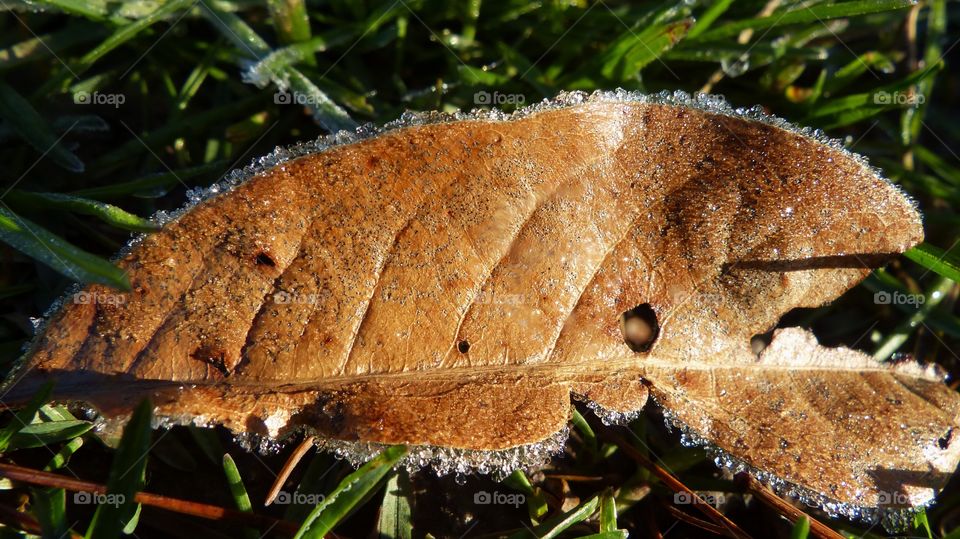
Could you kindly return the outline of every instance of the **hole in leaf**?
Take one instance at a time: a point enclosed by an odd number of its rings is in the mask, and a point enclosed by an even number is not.
[[[462,340],[457,343],[457,348],[460,353],[465,354],[469,351],[470,347],[470,343],[466,340]]]
[[[952,439],[953,432],[954,428],[949,428],[943,436],[938,439],[938,447],[942,450],[948,449]]]
[[[265,252],[261,252],[256,256],[255,263],[259,266],[264,266],[275,267],[276,263],[271,256]]]
[[[659,335],[659,326],[655,312],[649,303],[644,303],[624,312],[621,316],[621,325],[624,341],[634,352],[648,352]]]
[[[752,352],[755,356],[759,357],[772,341],[773,329],[769,330],[771,331],[755,335],[751,338],[750,345]]]

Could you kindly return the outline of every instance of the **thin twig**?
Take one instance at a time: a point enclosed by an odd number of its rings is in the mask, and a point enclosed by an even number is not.
[[[676,518],[692,526],[697,527],[715,534],[718,535],[724,535],[725,531],[722,527],[694,516],[680,509],[675,505],[668,503],[663,504],[670,513]]]
[[[801,518],[806,517],[810,523],[810,532],[819,539],[843,539],[843,536],[781,498],[751,475],[744,473],[736,477],[757,499],[795,524]]]
[[[140,491],[134,497],[136,503],[216,521],[227,521],[264,530],[271,528],[293,536],[300,528],[296,524],[264,515],[249,513],[221,507],[178,499]],[[107,494],[107,487],[101,484],[80,480],[9,464],[0,464],[0,477],[6,477],[14,481],[35,485],[60,488],[71,491]]]
[[[609,478],[602,476],[589,476],[573,474],[558,474],[544,473],[544,477],[549,479],[564,480],[570,482],[595,482],[607,480]]]
[[[276,498],[294,469],[308,451],[314,444],[314,436],[307,436],[289,457],[277,476],[268,493],[264,502],[264,506],[270,506]]]
[[[693,506],[714,522],[724,529],[725,534],[735,539],[751,538],[748,534],[728,518],[711,505],[707,503],[680,481],[668,472],[652,461],[630,444],[622,436],[604,429],[600,435],[610,440],[620,447],[627,455],[652,472],[670,489],[678,493],[682,492],[694,500]]]
[[[647,526],[647,536],[651,539],[663,539],[664,537],[657,523],[657,516],[654,512],[652,505],[648,505],[645,509],[646,517],[644,520]],[[667,531],[667,533],[676,525],[675,521]]]

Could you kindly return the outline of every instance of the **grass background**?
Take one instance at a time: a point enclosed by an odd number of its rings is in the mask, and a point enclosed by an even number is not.
[[[842,139],[915,197],[924,213],[927,241],[828,307],[791,313],[784,323],[810,326],[825,343],[859,347],[884,360],[904,353],[960,371],[960,323],[956,308],[960,265],[956,256],[960,171],[956,60],[960,6],[942,1],[775,1],[664,2],[471,0],[459,3],[424,0],[349,2],[167,0],[163,1],[0,0],[0,177],[0,364],[9,367],[33,332],[32,321],[73,282],[101,282],[124,288],[124,276],[106,260],[136,232],[155,228],[145,217],[182,206],[190,189],[211,184],[230,170],[283,145],[369,122],[385,123],[410,110],[472,109],[483,91],[509,109],[572,89],[712,90],[736,106],[754,106]],[[653,411],[626,429],[609,429],[578,413],[565,456],[531,477],[515,474],[500,484],[487,477],[444,477],[389,472],[398,448],[358,471],[331,455],[308,455],[286,485],[306,502],[327,501],[262,508],[263,496],[293,447],[265,457],[245,451],[222,429],[149,430],[149,409],[140,410],[116,452],[89,433],[90,423],[38,398],[35,406],[0,423],[1,460],[98,482],[128,498],[118,506],[78,504],[63,488],[26,488],[23,482],[0,481],[0,534],[14,536],[28,530],[55,538],[77,533],[110,538],[125,528],[138,537],[288,535],[277,521],[255,530],[232,517],[212,522],[135,504],[131,493],[140,490],[271,516],[310,536],[322,536],[330,526],[339,537],[542,535],[621,537],[626,529],[636,536],[700,537],[719,531],[695,511],[676,505],[671,491],[631,454],[648,455],[694,490],[709,492],[721,511],[754,537],[805,536],[805,531],[746,493],[743,483],[719,472],[701,450],[683,448]],[[919,537],[960,536],[960,493],[953,484],[908,532]],[[836,519],[807,508],[810,515],[849,536],[884,536],[882,527]],[[924,305],[876,305],[873,294],[895,291],[925,295]],[[526,496],[517,507],[473,503],[480,491]]]

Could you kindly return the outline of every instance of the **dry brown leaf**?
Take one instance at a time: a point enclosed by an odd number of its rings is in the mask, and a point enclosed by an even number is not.
[[[875,507],[906,507],[927,503],[955,469],[960,453],[953,436],[960,400],[932,370],[879,364],[858,351],[822,348],[802,329],[781,329],[759,359],[751,349],[751,337],[766,332],[790,309],[828,303],[887,260],[923,239],[919,216],[909,199],[859,159],[827,141],[771,118],[730,110],[714,99],[613,94],[570,94],[514,115],[416,116],[369,136],[336,138],[269,157],[246,181],[228,184],[135,245],[119,260],[134,288],[127,294],[92,285],[56,312],[33,345],[16,392],[26,396],[42,379],[57,377],[59,399],[90,402],[106,416],[123,418],[135,402],[148,395],[172,422],[222,423],[236,432],[278,437],[304,427],[327,439],[326,445],[352,452],[398,443],[416,446],[411,462],[461,470],[517,467],[556,448],[566,430],[571,395],[585,399],[608,420],[627,420],[644,406],[649,393],[692,441],[713,447],[723,465],[744,467],[831,510],[853,515]]]

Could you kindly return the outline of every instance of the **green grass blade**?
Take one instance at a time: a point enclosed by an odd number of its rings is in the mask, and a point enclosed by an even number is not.
[[[125,273],[110,262],[80,249],[74,246],[43,228],[17,215],[4,206],[0,206],[0,240],[30,257],[48,266],[73,280],[85,283],[96,283],[108,285],[121,290],[130,290],[130,283]]]
[[[148,400],[144,400],[137,406],[123,432],[120,443],[114,456],[107,485],[107,492],[119,503],[98,505],[86,534],[86,539],[102,539],[119,537],[121,533],[137,515],[137,505],[134,500],[135,494],[144,488],[146,464],[150,448],[151,436],[152,405]]]
[[[236,14],[219,8],[215,3],[208,0],[201,0],[202,11],[204,15],[221,33],[228,41],[232,42],[240,53],[250,59],[260,59],[267,55],[271,52],[270,45]]]
[[[600,532],[614,532],[618,530],[616,502],[610,489],[609,489],[600,497]]]
[[[30,424],[20,430],[10,439],[9,446],[10,450],[41,447],[58,443],[80,436],[92,429],[94,424],[80,420],[67,420],[65,421],[53,421]]]
[[[222,461],[223,467],[229,486],[235,504],[240,511],[248,512],[252,512],[252,505],[241,476],[232,457],[229,453],[224,453]]]
[[[78,157],[61,144],[61,139],[65,134],[57,137],[53,130],[28,101],[7,84],[0,82],[0,116],[7,121],[20,136],[43,156],[49,155],[54,162],[69,171],[78,173],[84,171],[85,165]]]
[[[86,21],[78,21],[60,30],[50,33],[34,36],[0,49],[0,71],[12,69],[25,64],[54,57],[54,51],[62,51],[84,43],[102,38],[106,33],[101,25],[93,24]]]
[[[926,509],[924,508],[913,515],[913,525],[914,529],[918,529],[924,532],[927,538],[928,539],[932,539],[933,537],[932,530],[929,521]]]
[[[308,12],[304,0],[268,0],[267,4],[273,21],[274,27],[281,42],[288,43],[300,42],[310,39],[311,33]]]
[[[389,478],[386,484],[384,497],[381,506],[378,527],[379,539],[411,539],[413,529],[411,507],[411,488],[407,474],[405,470],[400,470]]]
[[[335,132],[342,129],[355,129],[357,125],[344,110],[331,99],[305,75],[288,63],[277,60],[265,74],[281,91],[288,87],[295,93],[291,101],[308,107],[318,123],[330,132]],[[222,10],[210,2],[204,2],[204,12],[207,17],[229,40],[235,44],[242,55],[261,61],[272,53],[270,46],[249,25],[236,15]],[[260,80],[252,82],[261,84]]]
[[[179,11],[189,7],[195,0],[170,0],[159,7],[149,15],[121,27],[97,46],[71,65],[70,69],[64,69],[59,76],[54,78],[45,85],[44,89],[53,89],[62,88],[64,82],[82,74],[105,55],[135,37],[141,32],[156,23]],[[181,20],[177,19],[174,24]]]
[[[290,88],[293,92],[297,103],[302,103],[310,109],[316,122],[329,132],[334,133],[340,130],[353,130],[359,125],[351,119],[347,112],[335,103],[307,77],[303,73],[292,67],[288,67],[286,71]]]
[[[513,471],[510,476],[503,480],[503,483],[513,489],[523,493],[528,496],[532,496],[534,493],[534,488],[524,472],[518,469]]]
[[[924,300],[917,307],[913,313],[897,325],[878,346],[872,357],[883,362],[890,358],[924,322],[929,314],[947,297],[951,289],[956,286],[955,282],[943,276],[938,276],[934,283],[923,296]]]
[[[616,46],[612,54],[605,59],[601,72],[607,79],[622,80],[627,80],[633,77],[646,66],[657,59],[685,36],[692,24],[692,19],[686,19],[676,22],[648,27],[639,33],[630,32],[623,41]]]
[[[241,475],[232,457],[229,453],[224,453],[222,460],[223,469],[229,486],[230,491],[237,509],[243,512],[252,513],[252,505]],[[259,535],[256,530],[247,527],[243,532],[246,537],[253,539],[258,539]]]
[[[66,493],[64,489],[58,488],[43,489],[37,488],[31,488],[31,512],[40,524],[42,531],[42,536],[46,538],[61,538],[70,536],[66,513]]]
[[[700,35],[710,28],[715,21],[728,9],[734,0],[720,0],[711,3],[709,8],[701,15],[697,19],[695,23],[687,34],[687,39],[693,39]]]
[[[84,439],[79,437],[71,440],[67,443],[55,454],[44,468],[43,471],[51,471],[60,469],[67,465],[72,455],[83,446]]]
[[[41,416],[50,421],[60,421],[73,420],[77,419],[74,415],[70,413],[68,409],[62,405],[47,404],[41,407],[40,412]]]
[[[190,102],[198,93],[212,71],[211,62],[220,47],[213,47],[205,57],[202,63],[196,66],[190,73],[186,80],[182,85],[176,97],[176,103],[174,108],[178,112],[186,110]]]
[[[534,488],[530,481],[524,472],[518,469],[513,471],[502,483],[522,493],[526,496],[526,503],[529,517],[534,521],[537,521],[550,510],[543,493],[538,489]]]
[[[542,523],[531,530],[525,529],[511,536],[510,539],[525,539],[530,537],[534,537],[538,539],[551,539],[557,537],[566,529],[575,524],[583,521],[590,517],[597,510],[599,503],[598,497],[594,497],[578,506],[566,512],[546,520]],[[622,537],[622,535],[615,535],[615,537]]]
[[[26,405],[15,413],[11,421],[0,432],[0,454],[4,453],[8,450],[13,436],[23,428],[30,424],[37,413],[40,409],[49,399],[53,386],[53,382],[48,382],[36,393]]]
[[[914,0],[859,0],[855,1],[836,3],[826,3],[807,7],[803,7],[784,13],[726,24],[700,35],[698,39],[704,41],[731,37],[737,35],[744,30],[751,29],[764,29],[793,24],[801,24],[818,23],[831,19],[851,17],[906,8],[914,5]]]
[[[821,48],[795,47],[782,51],[772,46],[765,44],[746,44],[728,43],[707,48],[701,47],[684,48],[680,46],[669,51],[664,55],[664,59],[715,63],[720,62],[733,62],[747,54],[751,57],[750,66],[768,65],[779,59],[818,60],[824,60],[824,53]]]
[[[586,420],[575,408],[572,417],[572,424],[580,434],[582,436],[586,450],[589,455],[596,455],[597,449],[597,438],[595,433]]]
[[[208,178],[221,175],[229,163],[221,160],[200,165],[172,171],[151,174],[134,180],[77,190],[69,193],[74,196],[102,200],[107,200],[129,196],[149,198],[164,194],[181,182],[187,182],[196,178]],[[194,182],[190,182],[186,187],[194,186]]]
[[[927,12],[927,24],[926,49],[923,56],[925,65],[935,65],[942,59],[942,44],[946,35],[947,19],[946,0],[930,0]],[[908,146],[914,143],[920,135],[923,123],[932,95],[935,78],[931,77],[918,82],[915,91],[916,95],[923,96],[923,100],[903,110],[901,125],[901,140],[904,145]]]
[[[8,193],[6,198],[13,205],[29,207],[35,209],[58,209],[93,216],[108,224],[124,230],[143,232],[150,232],[160,229],[159,225],[110,204],[66,194],[13,190]]]
[[[832,116],[842,111],[872,106],[876,106],[889,108],[900,105],[892,100],[892,96],[897,92],[904,90],[928,77],[935,76],[944,64],[940,63],[915,72],[896,82],[876,88],[872,91],[837,98],[820,103],[807,119],[810,120]],[[888,95],[891,99],[887,100]]]
[[[791,533],[791,539],[807,539],[809,535],[810,527],[810,522],[807,516],[803,516],[796,522],[792,528]]]
[[[105,18],[107,14],[105,2],[93,2],[85,0],[36,0],[39,5],[47,5],[62,10],[66,13],[86,17],[92,20],[101,20]]]
[[[139,522],[140,517],[142,509],[142,504],[136,504],[132,515],[127,522],[123,529],[121,530],[123,535],[133,535]]]
[[[280,73],[290,65],[309,60],[317,53],[326,51],[333,47],[347,43],[352,39],[356,38],[355,32],[348,28],[338,28],[325,35],[317,36],[305,42],[297,43],[271,51],[256,63],[248,68],[248,73],[256,74],[256,76],[269,78],[271,73]]]
[[[869,70],[877,69],[883,72],[893,72],[895,65],[889,56],[875,51],[871,51],[860,55],[858,57],[839,69],[826,79],[823,85],[823,92],[828,95],[833,94],[853,83],[859,77]]]
[[[465,45],[471,45],[476,37],[477,23],[480,16],[481,0],[469,0],[464,3],[464,10],[463,30],[461,34],[462,39]]]
[[[960,256],[953,254],[931,244],[925,242],[905,252],[905,256],[927,269],[952,280],[960,284]]]
[[[914,150],[915,157],[922,163],[927,166],[942,179],[955,186],[960,186],[960,169],[950,164],[941,156],[935,153],[923,146],[917,146]]]
[[[343,479],[340,483],[308,516],[297,533],[295,539],[307,538],[318,539],[323,537],[329,532],[344,518],[376,487],[392,468],[407,452],[407,448],[403,446],[392,446],[385,449],[376,457]]]
[[[893,109],[896,106],[890,105],[879,105],[869,106],[865,105],[860,107],[843,110],[832,115],[819,120],[821,128],[828,130],[851,125],[868,119]]]

